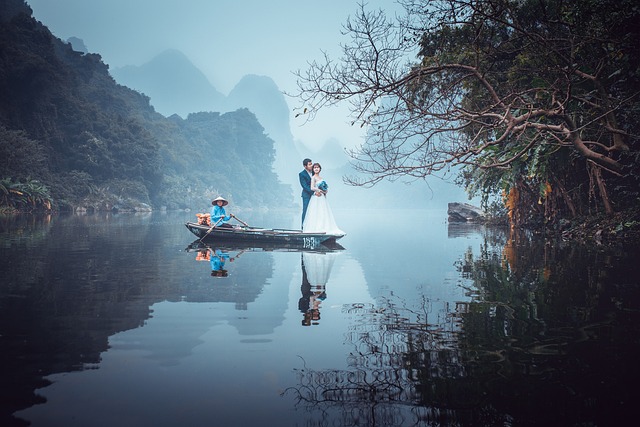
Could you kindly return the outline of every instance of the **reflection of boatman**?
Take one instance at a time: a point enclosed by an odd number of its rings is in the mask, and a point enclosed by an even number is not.
[[[226,260],[232,262],[239,257],[244,251],[240,251],[236,256],[232,257],[226,252],[224,252],[219,249],[212,250],[211,248],[208,248],[206,252],[208,257],[206,259],[210,261],[211,269],[212,270],[211,275],[215,277],[228,277],[228,271],[224,268]],[[198,256],[196,259],[198,260]]]
[[[229,260],[229,254],[218,249],[213,250],[208,248],[210,254],[211,276],[218,277],[224,277],[228,276],[228,272],[224,268],[226,260]]]

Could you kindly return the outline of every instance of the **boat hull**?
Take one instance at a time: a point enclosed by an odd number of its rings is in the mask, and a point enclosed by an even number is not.
[[[280,245],[305,249],[313,249],[323,245],[334,243],[343,236],[323,233],[305,233],[299,230],[267,229],[252,227],[236,227],[232,228],[220,227],[216,227],[212,228],[208,226],[190,222],[184,224],[193,234],[204,242],[210,243],[221,242],[237,242],[261,244],[267,244],[275,246]]]

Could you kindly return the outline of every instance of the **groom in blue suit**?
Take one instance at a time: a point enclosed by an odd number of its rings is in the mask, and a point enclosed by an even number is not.
[[[313,164],[311,159],[305,158],[303,162],[304,169],[299,173],[299,178],[300,184],[302,188],[302,193],[301,195],[303,204],[302,217],[302,224],[304,221],[308,205],[310,201],[311,197],[314,193],[310,188],[312,173],[312,166]]]

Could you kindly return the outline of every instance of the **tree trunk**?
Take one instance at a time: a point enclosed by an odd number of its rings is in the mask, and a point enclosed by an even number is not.
[[[606,187],[604,180],[602,176],[602,169],[593,163],[591,166],[593,171],[600,194],[605,210],[606,214],[613,214],[614,210],[613,209],[607,192]]]
[[[558,189],[565,203],[571,214],[572,218],[575,218],[576,214],[576,211],[575,206],[570,196],[558,178],[554,176],[553,178],[554,180],[555,185]]]

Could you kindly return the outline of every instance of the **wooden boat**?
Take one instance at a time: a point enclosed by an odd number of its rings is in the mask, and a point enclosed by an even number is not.
[[[235,242],[258,243],[262,245],[269,244],[274,246],[281,245],[286,245],[303,249],[313,249],[323,245],[331,245],[344,236],[344,234],[310,233],[306,233],[299,230],[281,229],[271,229],[248,226],[220,227],[211,227],[205,224],[200,224],[193,222],[188,222],[184,224],[191,232],[204,242]]]

